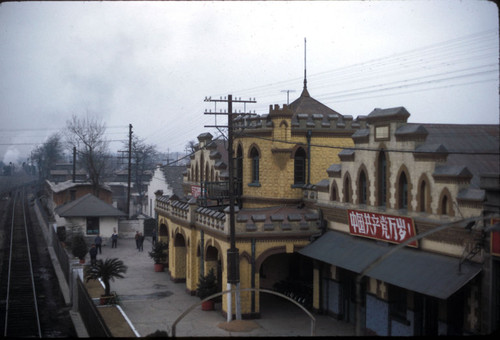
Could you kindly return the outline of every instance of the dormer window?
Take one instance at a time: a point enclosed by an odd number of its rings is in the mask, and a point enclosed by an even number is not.
[[[383,125],[381,126],[376,126],[375,129],[375,140],[378,141],[386,141],[390,139],[390,126],[388,125]]]

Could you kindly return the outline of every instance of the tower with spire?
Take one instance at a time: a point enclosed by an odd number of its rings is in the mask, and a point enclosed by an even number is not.
[[[350,116],[344,116],[310,96],[307,86],[307,76],[306,41],[304,37],[304,70],[303,89],[299,97],[289,104],[277,105],[270,105],[268,114],[239,120],[235,124],[235,155],[240,154],[243,160],[242,167],[238,173],[242,174],[242,197],[243,207],[265,207],[278,200],[287,204],[298,204],[303,198],[301,188],[305,185],[313,185],[325,178],[326,170],[331,164],[340,161],[338,156],[339,148],[328,148],[328,146],[347,147],[354,145],[351,136],[357,129],[365,127],[364,117],[359,117],[355,120]],[[248,155],[259,156],[259,183],[249,184],[257,177],[251,173],[256,170],[252,166]],[[316,144],[326,146],[323,148],[311,147]]]

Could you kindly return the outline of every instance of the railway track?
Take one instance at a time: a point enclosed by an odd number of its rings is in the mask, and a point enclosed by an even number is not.
[[[24,188],[14,192],[11,196],[10,204],[7,209],[7,215],[5,226],[11,225],[4,230],[4,237],[8,245],[4,250],[3,256],[2,275],[0,283],[0,289],[2,301],[0,318],[3,337],[42,337],[42,333],[38,303],[36,282],[33,268],[38,268],[39,264],[35,242],[29,238],[33,233]]]

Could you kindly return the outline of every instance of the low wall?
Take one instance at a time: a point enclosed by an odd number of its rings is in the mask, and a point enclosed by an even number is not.
[[[144,220],[142,219],[137,219],[135,220],[120,220],[118,223],[118,234],[119,238],[134,238],[137,231],[143,234],[144,234]]]

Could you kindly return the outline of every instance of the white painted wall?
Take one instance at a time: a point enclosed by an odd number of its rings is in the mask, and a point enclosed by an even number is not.
[[[154,193],[159,190],[163,190],[163,195],[173,195],[173,190],[167,182],[162,169],[160,165],[158,165],[154,173],[150,183],[148,185],[147,193],[146,204],[144,204],[142,213],[151,217],[154,217],[155,195]]]

